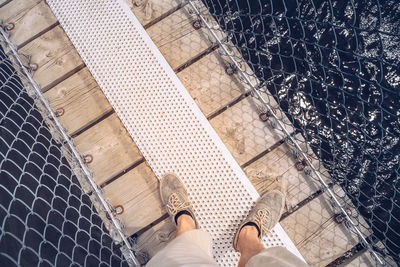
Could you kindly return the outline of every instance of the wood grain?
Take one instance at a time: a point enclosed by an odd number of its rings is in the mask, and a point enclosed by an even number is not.
[[[44,94],[54,111],[60,108],[64,108],[64,114],[58,118],[70,135],[74,135],[78,131],[86,127],[112,110],[112,106],[111,106],[98,85],[87,68],[84,68],[48,91]]]
[[[131,235],[135,233],[160,217],[166,212],[162,204],[159,193],[159,181],[147,163],[142,163],[130,171],[104,187],[104,195],[106,199],[108,199],[113,206],[120,205],[124,206],[124,213],[118,216],[125,224],[125,230],[128,235]]]
[[[234,157],[238,162],[241,165],[247,162],[276,143],[284,138],[284,134],[275,128],[271,127],[271,124],[261,121],[259,117],[262,110],[260,105],[255,98],[247,97],[223,112],[214,118],[210,120],[211,124]],[[287,128],[289,132],[293,132],[293,127],[288,126]]]
[[[83,67],[84,63],[61,27],[62,26],[56,26],[56,27],[37,38],[20,49],[24,53],[32,56],[31,62],[38,64],[39,68],[34,74],[34,79],[38,82],[41,87],[41,90],[44,92],[63,80],[67,77]]]
[[[163,16],[167,13],[177,8],[183,4],[183,0],[125,0],[128,5],[142,25],[145,26],[149,24]]]
[[[162,54],[173,69],[176,69],[183,65],[198,55],[212,45],[207,36],[207,30],[203,28],[197,30],[191,25],[198,18],[194,15],[190,14],[188,6],[185,6],[176,11],[172,14],[148,28],[147,32]]]
[[[74,139],[77,150],[84,155],[91,154],[93,157],[93,162],[88,164],[89,169],[93,171],[94,179],[97,184],[101,185],[137,162],[142,159],[142,155],[138,149],[115,113],[114,113],[78,136]]]
[[[14,0],[0,9],[0,16],[6,24],[11,22],[15,24],[15,28],[9,32],[11,33],[10,39],[19,47],[31,40],[36,36],[50,28],[58,23],[56,18],[49,7],[44,1],[30,0]]]
[[[177,74],[182,83],[189,92],[204,114],[207,117],[228,105],[244,93],[250,91],[241,82],[237,80],[236,76],[230,76],[226,73],[225,69],[229,64],[227,60],[223,59],[217,51],[209,54]]]

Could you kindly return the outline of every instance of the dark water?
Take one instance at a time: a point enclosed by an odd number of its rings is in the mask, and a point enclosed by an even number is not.
[[[292,122],[303,135],[330,174],[333,181],[341,185],[357,209],[374,231],[373,238],[380,239],[393,258],[399,262],[400,244],[400,181],[399,177],[400,129],[400,1],[393,1],[358,0],[354,1],[328,0],[245,0],[203,0],[220,25],[240,51],[259,79],[265,82],[266,88],[273,95]]]
[[[98,215],[88,195],[83,192],[78,181],[60,150],[60,145],[56,143],[40,112],[36,108],[32,99],[25,92],[18,76],[4,52],[0,46],[0,266],[127,266],[121,254],[120,247],[114,244],[102,220]]]

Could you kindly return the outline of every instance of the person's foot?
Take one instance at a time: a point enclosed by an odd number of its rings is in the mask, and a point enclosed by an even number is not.
[[[186,215],[190,216],[193,220],[196,229],[198,226],[193,210],[191,201],[190,201],[185,187],[179,178],[174,174],[167,174],[163,176],[160,182],[160,191],[161,199],[163,203],[166,207],[167,211],[176,226],[178,223],[178,217],[186,217],[184,221],[187,221],[187,217],[181,215]]]
[[[259,198],[254,207],[246,218],[239,227],[234,237],[233,242],[233,246],[236,251],[238,251],[238,242],[240,233],[242,229],[246,226],[252,226],[258,230],[258,237],[260,240],[265,232],[269,232],[279,221],[284,209],[285,197],[280,191],[276,190],[272,190],[267,192]]]

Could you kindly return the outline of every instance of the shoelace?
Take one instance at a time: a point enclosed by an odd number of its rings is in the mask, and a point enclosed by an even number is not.
[[[261,209],[257,211],[256,215],[256,219],[255,219],[259,224],[259,226],[263,229],[259,229],[263,232],[267,232],[268,230],[265,225],[266,225],[266,223],[270,217],[270,211],[267,209]]]
[[[172,193],[169,197],[167,207],[168,212],[172,215],[176,215],[179,211],[186,210],[191,207],[191,206],[190,202],[183,202],[179,196],[175,193]]]

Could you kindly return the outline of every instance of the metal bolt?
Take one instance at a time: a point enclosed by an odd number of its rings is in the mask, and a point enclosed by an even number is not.
[[[259,115],[260,120],[264,122],[267,122],[269,119],[271,115],[269,111],[261,113]]]
[[[235,72],[233,68],[229,66],[225,69],[226,74],[229,74],[227,75],[232,76]]]
[[[346,214],[345,214],[343,212],[336,214],[334,217],[334,221],[339,224],[344,223],[347,221]],[[345,212],[346,210],[347,215],[351,216],[352,214],[351,210],[349,208],[345,208]]]
[[[93,160],[93,156],[90,154],[88,154],[84,156],[84,162],[87,164],[91,163]]]
[[[113,209],[115,210],[115,214],[119,215],[123,213],[124,211],[124,209],[122,205],[118,205]]]
[[[35,71],[37,70],[39,66],[38,65],[37,63],[30,63],[29,68],[30,70]]]
[[[114,207],[113,208],[110,204],[112,212],[112,213],[115,217],[115,215],[119,215],[123,213],[124,211],[124,209],[122,205],[118,205]],[[107,212],[106,215],[107,219],[111,220],[111,218]],[[120,223],[122,223],[121,221]]]
[[[201,28],[202,27],[201,20],[197,20],[192,23],[193,28],[197,30]]]
[[[56,108],[55,115],[57,117],[58,117],[62,116],[65,112],[66,111],[62,108],[58,108],[57,110]]]
[[[5,30],[7,31],[11,31],[15,28],[15,24],[11,22],[9,23],[5,26]]]
[[[302,158],[302,160],[296,162],[294,166],[295,166],[295,167],[299,172],[304,170],[307,166],[307,162],[305,158]],[[307,158],[312,162],[312,158],[310,157]]]

